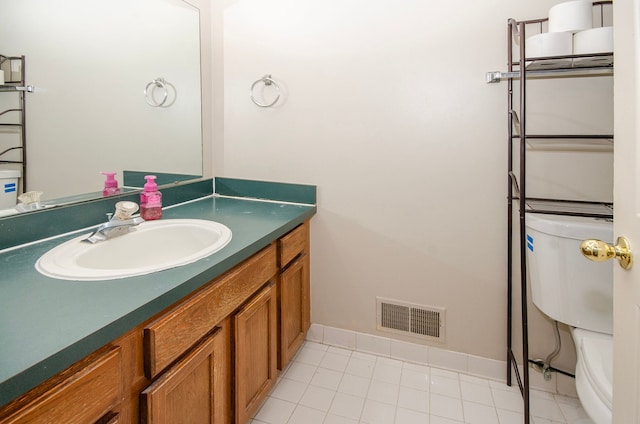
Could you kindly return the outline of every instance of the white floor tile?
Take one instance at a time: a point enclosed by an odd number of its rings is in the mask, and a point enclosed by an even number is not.
[[[325,354],[325,351],[317,349],[312,347],[304,346],[298,353],[295,358],[294,361],[305,363],[311,365],[318,366],[322,360]]]
[[[358,424],[358,420],[356,420],[348,418],[330,414],[327,414],[326,418],[325,419],[324,424]]]
[[[432,415],[430,415],[430,419],[429,423],[432,424],[463,424],[463,421],[455,420],[443,417]]]
[[[353,350],[351,350],[339,347],[333,346],[329,346],[327,352],[344,356],[351,356]]]
[[[352,356],[349,361],[345,370],[345,373],[348,374],[366,378],[371,378],[373,374],[375,366],[375,359],[373,362],[368,360],[355,357]]]
[[[292,415],[287,424],[322,424],[324,420],[326,413],[321,411],[304,406],[298,405],[294,411]]]
[[[425,424],[429,423],[429,416],[425,413],[412,410],[398,407],[396,413],[395,424]]]
[[[330,414],[358,420],[360,418],[364,404],[365,399],[359,397],[341,393],[337,393],[335,396],[329,411]]]
[[[429,391],[430,385],[429,369],[427,367],[423,367],[424,369],[422,370],[403,368],[401,376],[401,386],[407,387],[419,390]]]
[[[293,362],[288,368],[284,376],[286,378],[308,384],[311,380],[315,374],[317,367],[310,365],[298,362]]]
[[[470,383],[465,381],[461,381],[460,384],[462,396],[463,400],[477,403],[493,407],[494,405],[492,394],[488,384],[484,385],[479,385],[474,383]]]
[[[523,399],[517,386],[508,387],[505,383],[464,373],[351,350],[307,340],[304,345],[281,375],[276,385],[252,420],[251,424],[499,424],[521,424],[523,420]],[[592,424],[577,398],[536,390],[531,390],[531,424]],[[333,332],[335,337],[349,336],[349,333]]]
[[[488,387],[490,387],[490,380],[483,378],[464,374],[460,374],[459,377],[461,382],[471,383],[477,385]]]
[[[278,382],[276,386],[269,395],[276,398],[294,403],[298,403],[307,387],[308,386],[304,383],[293,380],[285,378],[281,378]]]
[[[497,409],[497,413],[500,424],[522,424],[524,420],[524,417],[522,413],[501,409]]]
[[[433,393],[430,393],[430,414],[459,421],[463,421],[463,414],[462,401],[458,398],[454,398]]]
[[[436,375],[431,375],[430,380],[430,389],[431,393],[433,393],[448,396],[448,397],[461,398],[460,384],[458,379],[453,379]]]
[[[336,391],[338,388],[343,375],[343,373],[336,371],[328,369],[322,368],[317,368],[315,373],[310,382],[311,385],[317,386],[329,389]]]
[[[393,405],[397,405],[399,389],[399,385],[389,383],[382,381],[372,380],[367,395],[367,399]]]
[[[381,364],[398,368],[402,368],[404,366],[404,362],[400,360],[395,359],[382,356],[378,356],[376,360],[376,364]]]
[[[536,417],[532,417],[531,421],[529,421],[533,424],[564,424],[564,422],[560,422],[544,418]]]
[[[507,410],[515,412],[523,413],[524,409],[523,404],[523,399],[519,391],[510,391],[498,389],[492,389],[492,393],[494,401],[496,408],[501,409]]]
[[[499,381],[489,380],[489,384],[492,389],[502,390],[507,391],[518,392],[519,394],[519,388],[516,382],[514,381],[511,386],[509,386],[504,382]]]
[[[443,377],[451,379],[459,380],[460,376],[461,375],[457,372],[433,367],[431,369],[431,375]]]
[[[557,402],[567,423],[571,424],[578,423],[588,424],[590,422],[588,416],[579,402],[576,404]]]
[[[312,408],[322,411],[327,412],[329,409],[335,395],[335,391],[320,387],[309,385],[298,403],[301,405]]]
[[[497,413],[495,408],[488,406],[466,401],[464,401],[463,404],[464,417],[465,423],[474,424],[499,424]]]
[[[367,353],[359,351],[353,351],[351,355],[351,358],[355,358],[368,361],[373,362],[375,363],[378,357],[377,355],[369,353]]]
[[[321,342],[306,340],[304,343],[304,347],[310,348],[323,351],[327,351],[329,347],[329,346],[324,344]]]
[[[429,393],[426,391],[418,390],[404,386],[400,386],[398,401],[398,407],[420,412],[427,413],[429,412]]]
[[[391,363],[378,361],[375,366],[372,378],[374,380],[386,382],[391,384],[395,384],[399,385],[401,380],[402,368],[401,366],[399,367]]]
[[[350,358],[349,356],[336,353],[329,351],[324,354],[324,356],[319,365],[320,367],[329,369],[340,372],[344,372],[346,368]]]
[[[565,423],[566,422],[560,408],[553,398],[543,398],[535,396],[530,396],[530,408],[532,416],[561,423]]]
[[[295,404],[275,398],[269,397],[262,406],[256,415],[254,419],[270,424],[286,424],[294,410],[296,406]]]
[[[338,392],[352,395],[362,397],[366,397],[368,392],[371,380],[368,378],[356,376],[354,375],[344,374],[338,388]]]
[[[360,423],[373,424],[394,424],[395,420],[395,415],[396,409],[395,405],[384,403],[369,399],[366,399],[362,414],[360,419]]]

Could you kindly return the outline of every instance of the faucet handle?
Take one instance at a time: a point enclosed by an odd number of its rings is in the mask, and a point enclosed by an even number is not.
[[[139,207],[135,202],[127,201],[122,201],[115,204],[116,209],[115,214],[116,219],[121,220],[125,220],[130,219],[132,214],[138,211]]]
[[[110,221],[112,219],[113,215],[113,213],[106,213],[107,219],[107,221]]]

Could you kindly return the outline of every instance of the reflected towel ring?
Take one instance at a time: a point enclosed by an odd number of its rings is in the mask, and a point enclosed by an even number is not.
[[[280,88],[276,82],[271,78],[271,75],[267,74],[260,79],[254,82],[251,86],[249,95],[254,104],[260,107],[270,107],[274,105],[279,100],[280,96]],[[263,82],[265,86],[269,86],[273,85],[275,87],[277,94],[276,98],[272,102],[268,104],[264,104],[257,101],[254,96],[254,89],[256,85],[261,82]]]
[[[165,79],[160,77],[153,80],[147,84],[144,90],[145,101],[152,107],[160,107],[164,105],[167,100],[168,96],[168,91]],[[163,92],[163,97],[160,102],[156,101],[153,94],[157,87],[162,88]],[[148,89],[153,86],[151,90]]]

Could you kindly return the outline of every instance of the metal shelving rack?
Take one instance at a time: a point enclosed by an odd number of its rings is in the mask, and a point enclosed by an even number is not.
[[[508,88],[507,124],[508,128],[508,179],[507,214],[508,218],[507,241],[507,294],[508,298],[507,311],[507,385],[512,386],[512,375],[515,375],[524,403],[524,424],[530,424],[530,407],[529,354],[527,298],[526,238],[525,215],[531,212],[564,215],[613,218],[613,204],[605,202],[590,202],[559,199],[529,198],[526,194],[526,157],[527,143],[542,140],[556,139],[563,140],[604,140],[613,142],[613,134],[528,134],[526,127],[526,112],[527,80],[533,78],[558,78],[576,76],[594,76],[613,75],[613,53],[586,55],[573,55],[558,57],[530,58],[525,57],[526,28],[531,25],[542,25],[548,18],[520,21],[509,19],[507,24],[508,54],[508,68],[506,72],[487,72],[486,83],[494,83],[506,80]],[[513,350],[514,282],[514,256],[519,253],[520,271],[519,269],[522,336],[522,372],[518,369],[516,357]],[[600,7],[600,15],[602,18],[604,5],[611,5],[613,1],[596,1],[594,7]],[[514,38],[520,41],[518,59],[514,61]],[[518,104],[514,105],[514,88],[518,88],[519,100]],[[516,252],[514,252],[514,236],[517,231],[519,238]],[[518,222],[514,223],[515,204],[517,202]],[[517,159],[519,165],[518,176],[513,169]],[[517,150],[518,158],[513,158]]]
[[[0,145],[0,164],[19,164],[21,167],[21,172],[22,192],[27,191],[27,148],[26,144],[27,140],[26,135],[26,92],[33,92],[33,87],[25,84],[25,56],[5,56],[0,54],[0,69],[4,70],[6,80],[4,84],[0,85],[0,93],[16,93],[18,96],[18,106],[3,110],[0,110],[0,117],[7,116],[14,114],[18,116],[11,122],[4,122],[0,123],[0,128],[16,128],[20,133],[19,137],[20,141],[18,145],[8,147]],[[15,160],[2,159],[2,157],[16,150],[20,150],[20,160]],[[19,68],[19,79],[12,79],[14,73],[10,71],[15,68]]]

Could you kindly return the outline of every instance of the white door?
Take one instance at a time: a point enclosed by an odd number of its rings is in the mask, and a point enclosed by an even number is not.
[[[613,420],[616,424],[640,424],[640,238],[640,150],[636,148],[640,143],[640,133],[638,127],[640,123],[640,91],[639,62],[640,0],[615,0],[614,5],[614,59],[615,63],[614,90],[614,206],[614,240],[618,235],[628,238],[632,250],[635,254],[633,267],[627,271],[616,265],[614,267],[614,365]]]

